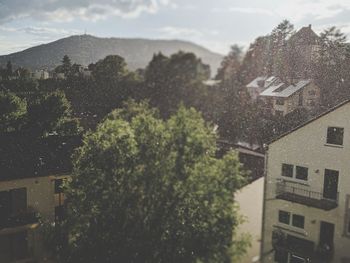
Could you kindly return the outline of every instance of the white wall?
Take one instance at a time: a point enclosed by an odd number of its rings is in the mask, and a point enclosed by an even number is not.
[[[350,238],[343,236],[344,224],[345,205],[346,195],[350,193],[350,103],[341,107],[276,141],[269,145],[267,161],[267,172],[265,198],[265,211],[263,241],[263,252],[269,254],[265,257],[263,262],[273,262],[273,253],[267,253],[272,250],[271,239],[272,230],[274,225],[279,225],[278,220],[278,209],[285,210],[289,212],[305,216],[305,227],[303,231],[291,226],[287,228],[291,231],[295,231],[300,233],[289,232],[293,235],[314,241],[317,246],[319,239],[320,222],[325,221],[335,224],[335,235],[334,240],[335,250],[335,254],[333,262],[340,262],[343,257],[350,257]],[[277,199],[275,197],[275,187],[277,179],[287,179],[281,176],[281,167],[282,163],[305,166],[309,168],[308,181],[292,179],[300,187],[314,191],[323,192],[324,169],[339,170],[339,180],[338,184],[339,198],[339,203],[338,207],[332,210],[328,211]],[[327,127],[329,126],[344,127],[344,142],[343,147],[332,147],[326,145]],[[302,183],[307,185],[300,185],[297,183]]]

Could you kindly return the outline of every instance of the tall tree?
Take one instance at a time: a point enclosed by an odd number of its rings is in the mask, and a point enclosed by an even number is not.
[[[18,131],[23,124],[27,113],[27,103],[25,99],[22,99],[10,92],[0,92],[0,132],[7,132]]]
[[[145,74],[145,84],[150,93],[150,99],[152,104],[160,109],[161,114],[166,117],[175,112],[181,102],[185,103],[185,105],[193,105],[202,82],[210,77],[210,67],[207,65],[202,63],[201,59],[198,58],[192,53],[179,52],[174,54],[169,58],[165,57],[161,54],[155,55],[147,68]]]
[[[100,124],[95,132],[86,136],[83,145],[75,157],[75,168],[72,180],[65,189],[69,202],[67,225],[70,238],[68,262],[193,262],[230,262],[230,252],[235,246],[240,253],[246,244],[232,235],[239,222],[234,202],[234,194],[244,181],[236,154],[230,152],[222,159],[215,159],[216,139],[211,127],[206,125],[198,112],[192,109],[180,108],[177,113],[167,121],[159,119],[155,111],[142,104],[129,103],[124,109],[114,111]]]

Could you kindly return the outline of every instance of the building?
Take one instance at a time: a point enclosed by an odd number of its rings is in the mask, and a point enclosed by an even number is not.
[[[249,172],[249,181],[251,182],[263,176],[264,172],[264,154],[260,150],[258,145],[254,145],[244,142],[230,143],[223,140],[219,140],[217,144],[218,149],[217,153],[217,157],[221,158],[227,151],[231,150],[235,150],[238,154],[239,161],[242,165],[243,169]]]
[[[0,153],[6,152],[6,155],[1,154],[0,167],[0,262],[4,263],[11,262],[47,262],[48,255],[44,245],[42,227],[43,223],[51,223],[63,220],[65,208],[64,204],[65,198],[60,187],[65,179],[69,177],[71,168],[70,157],[73,150],[80,142],[80,138],[64,138],[64,140],[58,139],[54,137],[46,139],[41,145],[37,145],[36,152],[30,152],[31,146],[31,142],[21,143],[19,138],[12,136],[5,136],[8,138],[1,138],[1,142],[2,148]]]
[[[249,94],[252,101],[256,101],[261,92],[262,92],[266,89],[272,84],[279,79],[273,76],[269,77],[265,76],[261,76],[256,78],[248,84],[246,85],[247,91]]]
[[[301,80],[293,81],[289,84],[285,83],[281,81],[276,80],[267,87],[264,91],[260,93],[259,98],[262,101],[264,110],[274,115],[284,116],[289,113],[290,113],[299,108],[304,108],[310,111],[313,111],[319,108],[320,102],[320,88],[311,80]]]
[[[303,27],[290,37],[287,44],[289,49],[294,51],[288,55],[288,60],[293,66],[293,71],[295,75],[294,78],[306,78],[310,77],[314,75],[314,70],[313,65],[316,64],[319,57],[319,52],[321,48],[321,40],[319,36],[313,31],[311,25]]]
[[[59,175],[61,176],[51,175],[53,176],[34,177],[1,181],[0,184],[0,262],[18,262],[16,261],[26,262],[30,261],[41,262],[46,258],[45,248],[42,241],[43,237],[40,231],[40,226],[41,222],[54,222],[63,218],[64,205],[64,197],[59,186],[67,175]]]
[[[30,73],[30,77],[33,79],[39,80],[40,79],[47,79],[51,76],[49,76],[49,72],[45,70],[35,70],[35,71]]]
[[[310,262],[325,263],[350,263],[350,257],[350,164],[349,160],[350,152],[350,112],[350,101],[346,101],[325,113],[309,121],[269,143],[266,152],[263,221],[262,235],[261,262],[298,263]]]

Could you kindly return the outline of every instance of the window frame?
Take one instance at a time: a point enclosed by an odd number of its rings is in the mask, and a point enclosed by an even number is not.
[[[277,97],[276,99],[276,103],[275,101],[276,105],[283,106],[285,105],[285,98],[281,97]]]
[[[304,229],[305,227],[305,216],[297,214],[292,214],[292,218],[291,222],[293,227],[298,227],[296,228]],[[295,218],[298,217],[301,219],[302,217],[302,226],[299,226],[295,224]]]
[[[344,144],[344,127],[333,126],[329,126],[327,127],[326,144],[327,144],[339,146],[343,146]],[[333,131],[330,129],[338,129],[342,131],[341,136],[342,134],[341,140],[341,144],[338,143],[333,141],[334,142],[330,142],[330,131]]]
[[[296,165],[295,166],[295,179],[306,181],[308,181],[309,171],[308,173],[309,169],[309,168],[304,166]],[[300,169],[305,169],[306,171],[306,176],[305,178],[301,178],[299,173],[299,179],[298,176],[298,169],[300,172]]]
[[[291,217],[292,213],[284,210],[279,210],[278,215],[278,222],[286,225],[290,225],[291,219]],[[281,218],[283,218],[283,216],[282,214],[286,214],[284,216],[286,216],[287,214],[288,218],[288,223],[281,221]]]
[[[283,163],[282,162],[281,171],[281,176],[289,178],[293,178],[294,174],[294,166],[293,164]],[[286,176],[284,172],[286,167],[286,166],[290,166],[289,168],[291,167],[292,168],[291,172],[291,176],[287,175]]]

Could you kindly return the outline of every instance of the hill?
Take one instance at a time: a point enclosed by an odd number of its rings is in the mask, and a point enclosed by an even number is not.
[[[64,55],[68,55],[74,63],[85,65],[96,62],[108,55],[115,54],[124,57],[130,69],[134,70],[138,68],[144,68],[151,59],[154,53],[161,52],[165,55],[170,55],[180,50],[194,53],[201,58],[203,62],[211,66],[212,74],[215,74],[222,60],[222,56],[212,52],[200,46],[190,42],[177,40],[160,40],[138,39],[108,38],[101,38],[88,35],[78,35],[60,39],[50,43],[37,46],[18,52],[6,55],[0,56],[0,65],[4,66],[9,59],[15,67],[22,66],[33,70],[46,68],[51,69],[59,65]]]

